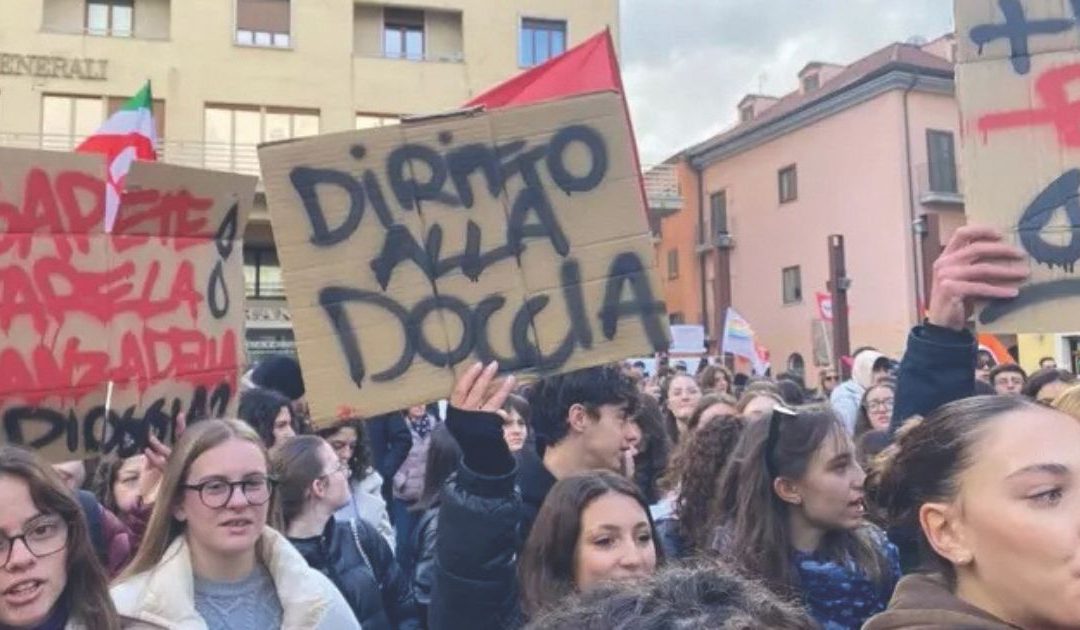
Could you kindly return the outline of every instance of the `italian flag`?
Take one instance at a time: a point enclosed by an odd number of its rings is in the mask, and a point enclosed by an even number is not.
[[[107,161],[105,209],[105,232],[111,232],[116,217],[124,187],[124,180],[135,160],[156,161],[156,134],[152,111],[152,98],[149,80],[138,93],[122,105],[99,129],[76,148],[76,152],[104,154]]]

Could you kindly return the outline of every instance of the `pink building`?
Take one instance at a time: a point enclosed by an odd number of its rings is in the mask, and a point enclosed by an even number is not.
[[[814,385],[814,366],[822,363],[820,350],[815,358],[812,327],[818,316],[817,292],[827,292],[829,235],[845,236],[851,346],[873,345],[895,356],[902,351],[908,329],[921,318],[932,263],[947,238],[964,220],[957,156],[960,122],[954,91],[951,36],[920,46],[894,43],[846,66],[811,62],[799,74],[800,89],[781,98],[750,94],[738,104],[739,122],[732,128],[679,154],[682,208],[662,219],[659,251],[678,253],[659,257],[663,278],[668,258],[694,263],[696,287],[683,282],[666,285],[669,303],[677,303],[689,323],[704,323],[714,342],[722,328],[725,309],[732,305],[748,320],[771,353],[774,372],[803,368]],[[688,243],[681,230],[667,230],[668,223],[681,225],[696,222],[695,238]]]

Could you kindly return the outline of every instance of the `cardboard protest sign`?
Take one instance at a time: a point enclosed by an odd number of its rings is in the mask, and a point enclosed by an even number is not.
[[[343,410],[368,416],[447,397],[457,374],[477,361],[498,360],[503,371],[535,376],[566,371],[667,348],[668,332],[624,109],[617,93],[602,93],[519,108],[407,122],[400,125],[266,145],[258,151],[309,400],[316,423],[327,423]]]
[[[240,370],[243,366],[244,284],[242,265],[242,234],[254,195],[255,178],[137,161],[130,170],[112,234],[103,233],[105,165],[102,156],[0,148],[0,442],[31,446],[55,461],[112,453],[127,457],[145,445],[148,432],[169,440],[177,414],[184,413],[191,419],[223,416],[234,411]]]
[[[977,319],[981,329],[988,332],[1052,332],[1075,329],[1080,300],[1080,279],[1074,272],[1080,253],[1080,127],[1077,123],[1076,91],[1080,84],[1080,3],[1050,0],[957,0],[955,4],[958,50],[957,84],[964,125],[965,208],[971,223],[995,225],[1030,256],[1032,275],[1015,300],[993,302],[980,309]]]

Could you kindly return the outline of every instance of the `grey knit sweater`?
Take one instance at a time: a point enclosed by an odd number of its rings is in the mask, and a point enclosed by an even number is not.
[[[206,623],[209,630],[266,630],[280,628],[283,620],[283,610],[270,573],[261,563],[257,563],[256,568],[249,576],[238,582],[217,582],[194,577],[195,608]]]

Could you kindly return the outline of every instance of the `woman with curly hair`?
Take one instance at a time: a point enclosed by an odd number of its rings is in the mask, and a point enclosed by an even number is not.
[[[731,372],[725,366],[717,365],[709,365],[697,377],[700,387],[704,393],[731,394],[733,380]]]
[[[347,522],[352,519],[361,519],[374,526],[393,549],[395,542],[395,532],[389,519],[386,502],[382,494],[383,478],[374,470],[369,439],[360,418],[346,418],[340,424],[320,430],[316,433],[329,443],[342,464],[347,466],[349,478],[350,502],[335,513],[336,520]]]
[[[718,481],[743,431],[745,420],[737,416],[727,415],[718,418],[702,427],[688,442],[675,468],[671,470],[665,480],[679,488],[672,516],[656,522],[659,543],[666,557],[675,559],[687,557],[708,549],[713,537],[711,524]]]
[[[633,456],[633,478],[640,488],[648,503],[653,504],[659,500],[658,482],[660,477],[668,467],[671,445],[663,424],[664,418],[660,405],[648,394],[640,394],[638,413],[630,420],[639,430],[641,438],[634,446],[636,452]]]

